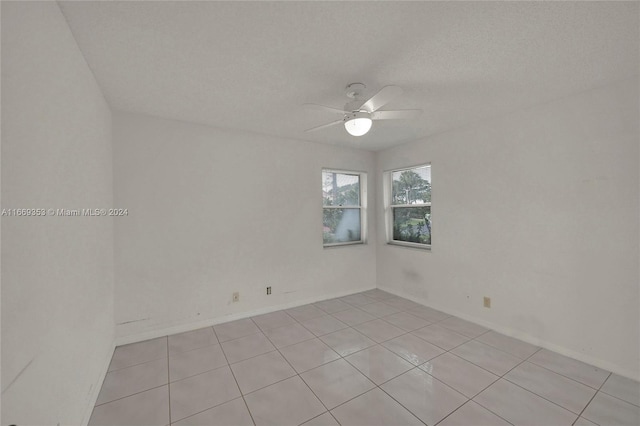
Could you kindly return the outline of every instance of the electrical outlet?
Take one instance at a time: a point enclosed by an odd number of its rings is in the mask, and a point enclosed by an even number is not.
[[[484,297],[484,301],[483,303],[485,308],[491,308],[491,299],[488,297]]]
[[[239,302],[239,292],[234,292],[232,297],[232,301],[235,302]]]
[[[267,288],[266,286],[266,293],[267,295],[271,295],[272,292],[271,287],[272,286],[268,286]]]

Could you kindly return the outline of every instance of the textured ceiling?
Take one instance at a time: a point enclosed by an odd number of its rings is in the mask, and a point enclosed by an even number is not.
[[[639,74],[639,4],[635,2],[243,2],[95,2],[59,2],[73,33],[109,103],[116,109],[289,138],[376,150],[435,134]],[[328,112],[303,109],[303,103],[318,103],[342,108],[347,100],[343,89],[350,82],[364,82],[370,95],[385,85],[400,85],[406,92],[382,109],[422,109],[425,113],[413,120],[375,122],[370,133],[360,138],[350,137],[341,125],[310,134],[303,130],[340,118]]]

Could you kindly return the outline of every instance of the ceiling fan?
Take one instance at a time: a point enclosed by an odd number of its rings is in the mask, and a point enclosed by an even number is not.
[[[305,107],[324,110],[334,113],[338,113],[342,115],[342,119],[305,130],[305,132],[311,132],[319,130],[343,123],[346,130],[351,136],[361,136],[369,132],[372,126],[372,122],[376,120],[403,119],[409,119],[414,118],[421,114],[423,110],[410,110],[380,111],[379,109],[396,97],[400,95],[403,91],[400,87],[391,85],[384,87],[374,95],[367,100],[363,100],[363,92],[366,87],[363,83],[351,83],[346,88],[346,96],[351,99],[345,106],[343,110],[336,108],[315,104],[304,104]]]

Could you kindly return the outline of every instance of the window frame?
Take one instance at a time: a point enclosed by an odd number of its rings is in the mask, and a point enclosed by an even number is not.
[[[416,169],[424,167],[429,167],[431,176],[432,166],[431,162],[427,162],[421,164],[384,171],[383,176],[384,203],[387,244],[390,245],[417,249],[430,251],[432,247],[432,240],[431,244],[427,244],[412,242],[397,240],[393,238],[394,209],[403,208],[429,207],[431,213],[432,201],[420,204],[392,204],[393,196],[393,174],[399,172]],[[431,185],[431,177],[428,183]]]
[[[352,241],[329,243],[324,243],[324,230],[322,236],[323,248],[327,248],[357,245],[362,245],[367,243],[367,187],[367,173],[363,171],[339,169],[326,167],[322,167],[321,172],[321,178],[325,172],[358,176],[359,180],[359,206],[325,206],[323,201],[321,201],[322,205],[323,217],[324,218],[324,209],[358,209],[360,216],[360,240],[356,241]],[[323,187],[321,186],[321,191],[323,191]]]

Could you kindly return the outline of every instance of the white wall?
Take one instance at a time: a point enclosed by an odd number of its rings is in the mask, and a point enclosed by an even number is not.
[[[39,425],[76,425],[86,423],[113,348],[114,334],[113,313],[113,221],[108,218],[68,217],[2,217],[2,424]],[[111,122],[110,111],[56,3],[2,2],[2,208],[106,208],[112,205],[112,181]]]
[[[639,252],[638,248],[639,190],[638,78],[582,93],[483,123],[378,153],[377,176],[386,170],[427,162],[432,162],[433,192],[433,250],[428,252],[384,244],[384,220],[378,220],[377,278],[378,286],[425,302],[429,305],[634,378],[639,378]],[[482,296],[492,297],[492,309],[482,308]],[[382,219],[383,211],[380,203],[377,217]]]
[[[188,123],[114,111],[113,121],[114,157],[114,181],[117,206],[129,209],[129,216],[115,221],[116,332],[123,342],[207,324],[258,312],[375,287],[375,241],[374,208],[368,210],[370,227],[369,244],[323,249],[321,167],[366,171],[371,178],[368,203],[374,206],[374,153],[223,130]],[[240,302],[231,302],[233,291],[240,291]],[[273,295],[266,296],[266,286],[272,286]]]

